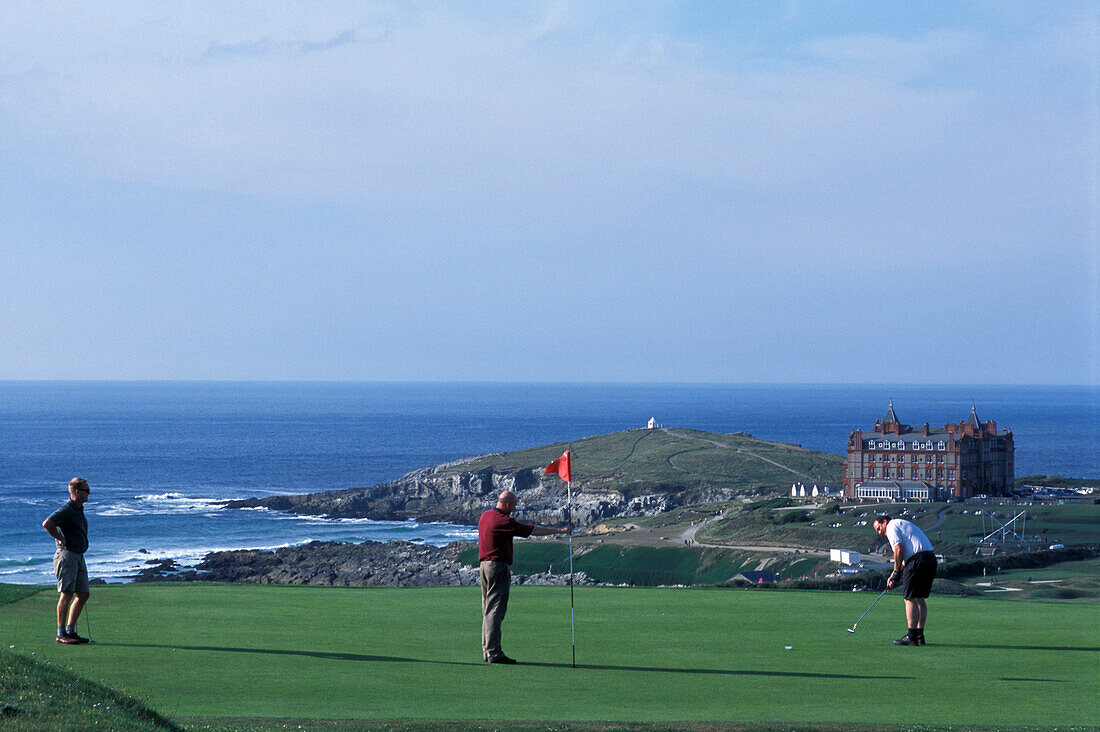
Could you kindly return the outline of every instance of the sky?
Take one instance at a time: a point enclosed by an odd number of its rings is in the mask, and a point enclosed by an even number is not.
[[[47,2],[7,2],[0,30],[0,379],[145,379],[1100,384],[1100,2],[480,2]]]

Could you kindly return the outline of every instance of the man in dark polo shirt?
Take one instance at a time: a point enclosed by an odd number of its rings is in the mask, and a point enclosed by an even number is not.
[[[70,644],[88,643],[89,639],[79,636],[76,631],[76,624],[82,610],[90,595],[88,575],[84,554],[88,547],[87,522],[83,508],[89,497],[90,491],[87,481],[82,478],[73,478],[69,484],[69,500],[43,522],[42,527],[56,540],[57,548],[54,557],[54,567],[60,595],[57,611],[57,643]]]
[[[513,536],[524,537],[571,533],[572,527],[553,528],[521,523],[510,516],[516,505],[516,495],[510,491],[504,491],[499,495],[496,507],[483,513],[479,521],[479,560],[483,610],[482,644],[484,660],[490,663],[515,664],[515,660],[505,655],[501,649],[501,625],[507,609],[510,586],[510,567],[513,557]]]

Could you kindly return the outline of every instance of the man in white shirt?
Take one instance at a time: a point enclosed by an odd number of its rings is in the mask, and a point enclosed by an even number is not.
[[[916,646],[925,645],[924,629],[927,616],[927,608],[925,600],[929,595],[938,564],[931,543],[925,534],[913,523],[903,519],[892,518],[886,514],[875,517],[873,525],[875,531],[888,539],[893,550],[894,560],[894,569],[887,581],[887,589],[893,588],[900,580],[904,588],[904,597],[908,631],[906,635],[893,641],[897,645]]]

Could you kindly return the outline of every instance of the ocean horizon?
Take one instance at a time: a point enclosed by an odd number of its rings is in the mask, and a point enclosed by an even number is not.
[[[855,384],[721,384],[225,381],[0,381],[0,525],[6,527],[0,553],[0,582],[51,583],[53,543],[39,525],[65,498],[68,479],[79,474],[91,483],[89,568],[92,576],[119,582],[156,556],[191,562],[216,549],[285,547],[316,539],[350,541],[403,539],[439,545],[475,536],[472,526],[304,517],[258,509],[240,511],[219,508],[223,500],[362,487],[397,478],[410,471],[465,457],[518,449],[644,426],[651,416],[664,425],[722,432],[738,432],[842,455],[851,429],[869,429],[892,401],[901,422],[938,425],[965,420],[973,403],[980,418],[1014,430],[1017,476],[1039,473],[1085,478],[1100,477],[1097,444],[1100,387]]]

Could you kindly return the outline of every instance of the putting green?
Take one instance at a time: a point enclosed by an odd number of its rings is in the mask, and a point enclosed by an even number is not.
[[[876,594],[780,591],[576,588],[578,668],[570,668],[569,588],[514,586],[504,633],[505,651],[522,661],[514,668],[481,663],[480,600],[477,588],[334,588],[190,584],[97,586],[89,606],[93,646],[59,646],[52,641],[55,594],[48,590],[0,607],[4,642],[134,696],[171,718],[214,717],[481,719],[898,723],[976,727],[1100,725],[1100,713],[1090,699],[1100,698],[1100,606],[932,597],[927,647],[895,647],[889,640],[905,631],[901,598],[886,595],[851,634],[845,632],[874,599]]]

